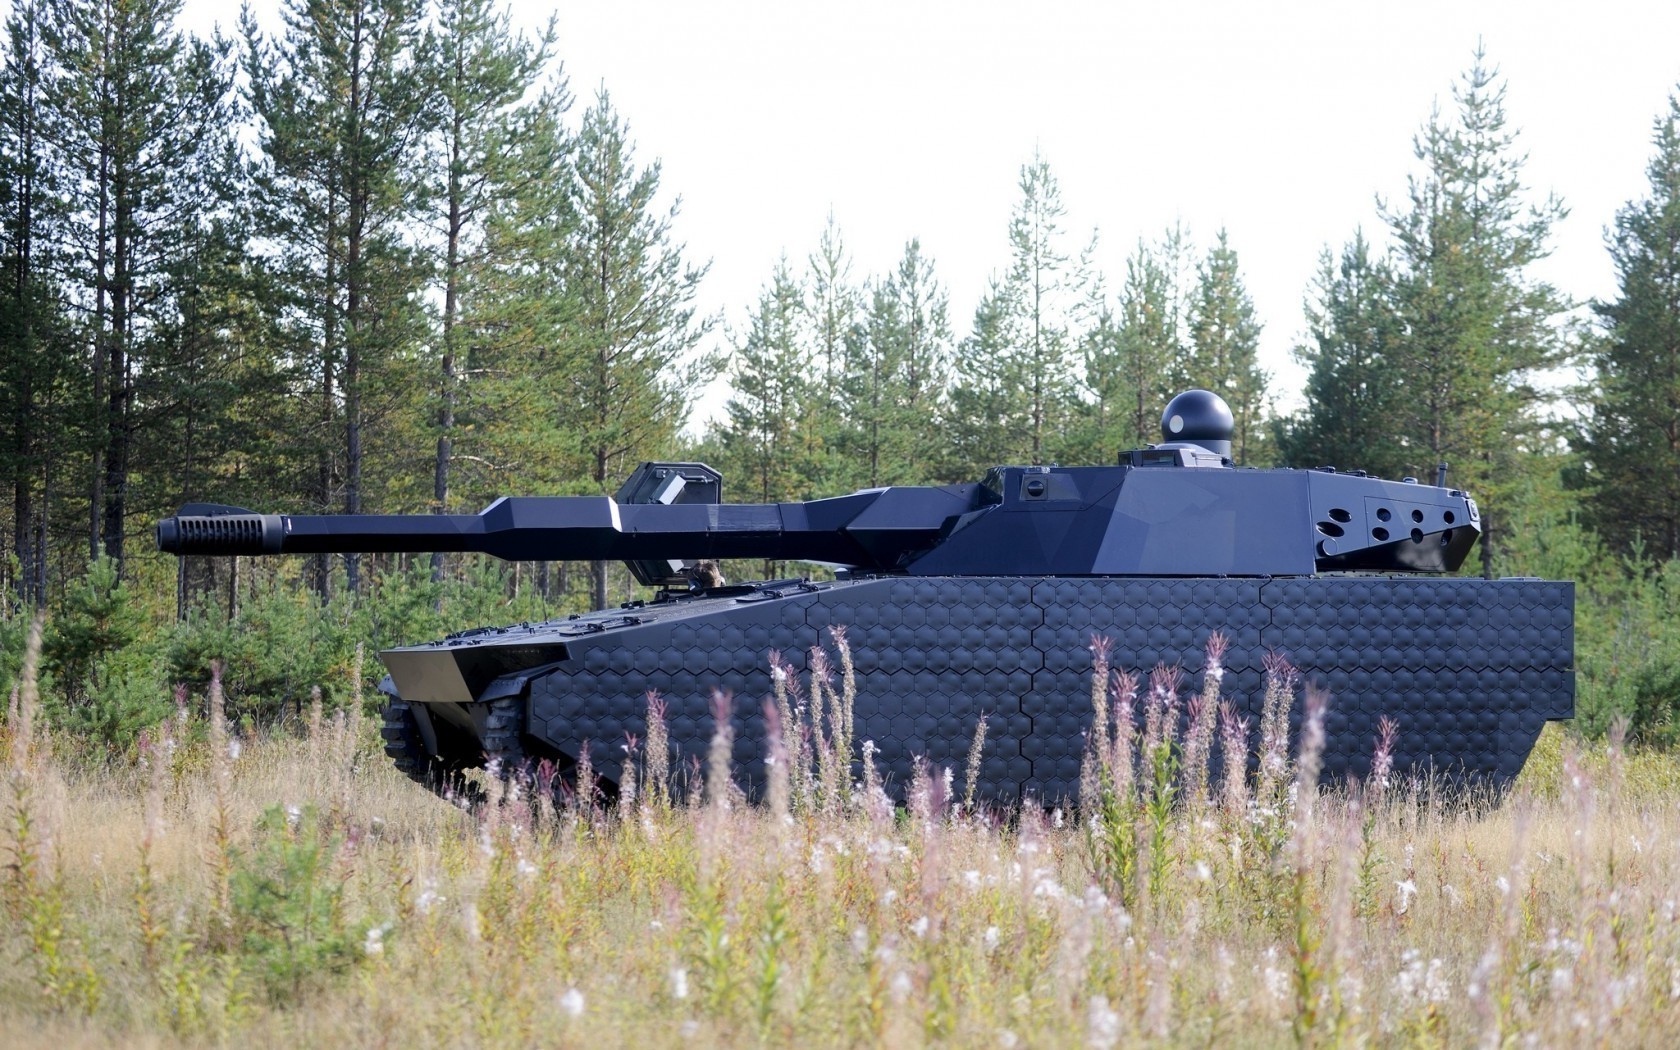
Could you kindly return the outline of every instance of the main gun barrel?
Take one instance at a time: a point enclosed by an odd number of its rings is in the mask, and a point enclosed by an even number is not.
[[[943,489],[887,490],[801,503],[771,504],[625,504],[608,497],[506,497],[476,515],[306,515],[260,514],[236,508],[192,504],[156,526],[159,548],[177,555],[251,555],[335,553],[480,552],[508,560],[626,560],[743,558],[812,561],[879,571],[895,570],[904,556],[932,545],[947,518],[968,508],[967,494]],[[919,514],[894,514],[894,527],[876,530],[858,527],[873,503],[895,493],[889,504],[915,503]]]

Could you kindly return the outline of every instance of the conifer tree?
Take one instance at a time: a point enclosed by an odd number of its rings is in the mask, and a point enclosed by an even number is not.
[[[1387,364],[1407,381],[1395,439],[1406,452],[1406,474],[1433,478],[1437,462],[1450,463],[1453,483],[1484,499],[1493,510],[1484,516],[1481,548],[1484,574],[1490,575],[1500,541],[1498,507],[1509,503],[1522,483],[1523,449],[1539,440],[1541,392],[1533,382],[1536,372],[1561,362],[1565,349],[1554,322],[1569,305],[1549,284],[1530,277],[1529,268],[1548,254],[1551,226],[1567,213],[1555,196],[1531,205],[1520,177],[1524,160],[1506,120],[1504,84],[1480,51],[1455,91],[1456,113],[1451,121],[1436,112],[1414,141],[1414,153],[1425,169],[1410,179],[1405,205],[1385,212],[1395,244],[1395,306],[1402,333]]]
[[[49,423],[50,408],[78,378],[77,354],[69,336],[52,273],[64,216],[62,189],[49,156],[52,131],[46,120],[46,99],[52,94],[54,70],[45,40],[48,0],[17,0],[5,24],[6,48],[0,71],[0,267],[0,463],[0,481],[11,493],[11,549],[18,562],[13,590],[17,599],[39,605],[45,597],[47,555],[46,500],[54,459],[65,451],[52,439],[64,430]]]
[[[569,188],[577,227],[566,244],[563,272],[575,312],[570,327],[577,371],[574,390],[575,424],[590,477],[601,492],[615,488],[630,463],[670,445],[699,392],[708,362],[695,359],[692,353],[711,323],[695,317],[693,299],[705,269],[688,265],[670,227],[678,205],[662,211],[657,206],[661,168],[657,161],[639,169],[627,127],[603,89],[584,116],[574,155]],[[592,596],[597,609],[607,604],[607,562],[594,562]]]
[[[528,99],[550,58],[554,37],[553,19],[535,39],[513,31],[508,11],[489,0],[446,0],[424,48],[423,77],[435,110],[428,152],[431,175],[429,218],[435,237],[437,281],[441,288],[440,349],[432,510],[438,514],[453,512],[450,485],[464,352],[476,329],[489,320],[471,299],[479,283],[500,260],[494,254],[510,242],[486,237],[486,224],[497,205],[554,180],[553,157],[529,148],[547,120],[565,111],[569,102],[562,79],[537,99]],[[442,579],[444,554],[432,555],[433,581]],[[542,115],[527,112],[531,105],[542,107]]]
[[[1075,294],[1061,224],[1065,211],[1059,188],[1046,160],[1036,155],[1021,168],[1018,184],[1021,193],[1010,220],[1011,265],[1003,281],[996,282],[977,310],[974,331],[961,356],[953,402],[958,426],[968,432],[957,436],[958,443],[983,462],[1042,464],[1060,456],[1064,449],[1076,395],[1069,318]]]
[[[1306,411],[1300,418],[1278,424],[1279,455],[1285,464],[1299,468],[1329,465],[1347,469],[1364,469],[1381,476],[1398,477],[1409,467],[1396,437],[1403,431],[1398,415],[1406,398],[1405,378],[1393,364],[1402,330],[1393,302],[1393,275],[1381,259],[1375,258],[1361,230],[1337,257],[1325,250],[1306,306],[1309,342],[1296,347],[1295,358],[1309,369],[1305,393]]]
[[[807,256],[807,276],[804,283],[805,311],[801,337],[809,343],[814,396],[805,399],[797,428],[801,459],[805,462],[813,489],[820,492],[844,489],[859,483],[859,465],[842,450],[845,428],[843,382],[850,356],[863,337],[861,316],[866,293],[853,282],[853,260],[831,211],[815,250]]]
[[[1094,462],[1111,457],[1120,449],[1136,448],[1160,440],[1159,417],[1184,373],[1183,321],[1178,283],[1180,236],[1173,230],[1154,247],[1141,239],[1127,261],[1125,281],[1116,304],[1110,305],[1104,296],[1090,307],[1085,337],[1086,385],[1090,395],[1086,414],[1098,427],[1090,439],[1085,458]]]
[[[820,376],[802,331],[808,307],[805,292],[783,257],[750,313],[746,332],[729,357],[729,373],[733,394],[725,406],[726,417],[717,435],[725,481],[738,501],[769,503],[816,497],[803,457],[797,427],[811,403],[819,398]],[[762,569],[766,579],[779,577],[779,562],[766,561]]]
[[[1654,121],[1653,154],[1647,168],[1649,195],[1620,208],[1608,241],[1619,285],[1616,299],[1595,305],[1605,333],[1595,353],[1596,391],[1582,446],[1589,462],[1590,516],[1602,535],[1616,548],[1627,552],[1642,544],[1644,552],[1659,561],[1680,557],[1680,94],[1670,95],[1667,111]]]
[[[940,435],[928,422],[941,414],[950,352],[947,297],[917,239],[910,240],[896,269],[873,287],[862,333],[850,343],[842,385],[846,426],[845,452],[859,470],[858,483],[866,487],[926,482],[926,471],[942,452]]]
[[[215,208],[214,167],[223,161],[230,124],[223,100],[228,88],[220,57],[207,43],[190,41],[175,28],[181,0],[56,0],[47,21],[45,40],[61,73],[46,100],[53,127],[54,161],[71,191],[67,268],[82,297],[93,347],[93,397],[97,417],[90,496],[90,556],[100,547],[121,568],[128,513],[131,462],[140,425],[135,393],[136,376],[145,374],[148,331],[173,308],[172,267],[185,253],[199,217]]]
[[[1197,290],[1190,306],[1190,345],[1186,363],[1191,384],[1219,393],[1230,406],[1235,421],[1231,455],[1237,465],[1268,465],[1264,419],[1267,377],[1259,365],[1257,355],[1261,328],[1252,302],[1242,282],[1236,252],[1230,248],[1226,231],[1222,229],[1198,270]]]
[[[269,259],[285,292],[295,354],[311,363],[314,396],[315,503],[322,512],[337,505],[350,515],[364,511],[366,427],[394,407],[422,325],[417,293],[424,273],[408,232],[416,208],[418,143],[423,129],[423,94],[415,59],[421,12],[420,0],[291,0],[283,10],[284,32],[273,44],[264,38],[247,12],[243,20],[246,71],[262,157],[257,173],[258,234],[273,247]],[[325,598],[331,584],[324,556],[312,564],[313,586]],[[353,594],[360,588],[359,555],[345,555],[346,582]]]

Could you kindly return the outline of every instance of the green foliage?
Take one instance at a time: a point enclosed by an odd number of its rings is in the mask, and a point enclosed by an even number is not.
[[[1661,561],[1680,556],[1680,94],[1670,96],[1667,111],[1654,122],[1654,154],[1648,166],[1649,196],[1626,205],[1618,212],[1609,245],[1618,280],[1618,297],[1596,306],[1606,334],[1596,348],[1592,413],[1579,442],[1591,465],[1585,480],[1592,493],[1591,522],[1615,550],[1626,554],[1642,543],[1646,554]]]
[[[51,677],[43,691],[44,709],[56,725],[73,735],[100,746],[126,751],[142,731],[160,721],[170,710],[169,696],[154,671],[153,645],[140,604],[118,575],[117,563],[105,557],[92,562],[86,576],[69,592],[63,613],[51,620],[43,652],[45,668]]]
[[[1268,377],[1256,359],[1261,329],[1252,301],[1242,281],[1236,252],[1229,245],[1226,231],[1222,229],[1198,270],[1196,294],[1190,306],[1190,347],[1184,366],[1193,385],[1219,393],[1228,403],[1235,418],[1231,457],[1237,466],[1270,466],[1266,419],[1266,392]]]
[[[311,978],[344,972],[360,959],[370,923],[365,919],[352,922],[343,914],[344,874],[337,868],[341,842],[323,828],[313,805],[289,810],[271,805],[259,820],[251,846],[236,856],[232,876],[234,917],[242,951],[250,958],[270,998],[283,1001],[296,999]]]
[[[1392,301],[1394,278],[1388,263],[1374,256],[1362,230],[1358,232],[1336,257],[1326,248],[1307,303],[1308,342],[1296,347],[1295,358],[1310,369],[1304,398],[1309,410],[1297,419],[1276,421],[1277,443],[1281,463],[1299,468],[1327,465],[1366,470],[1384,477],[1403,476],[1406,449],[1394,438],[1401,431],[1398,415],[1407,392],[1404,375],[1389,363],[1403,330]]]

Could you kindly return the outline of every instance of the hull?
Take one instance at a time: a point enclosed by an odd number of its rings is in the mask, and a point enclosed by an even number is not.
[[[772,692],[767,654],[776,649],[800,673],[832,624],[846,627],[857,679],[854,740],[872,740],[890,792],[901,797],[915,755],[962,770],[979,718],[989,718],[978,791],[987,800],[1058,802],[1076,797],[1085,731],[1090,723],[1090,638],[1113,638],[1112,666],[1146,673],[1158,663],[1181,666],[1198,689],[1205,641],[1217,629],[1229,638],[1223,694],[1257,728],[1263,691],[1262,659],[1276,650],[1330,692],[1324,774],[1327,780],[1366,775],[1380,717],[1398,722],[1397,774],[1427,773],[1503,789],[1518,774],[1545,722],[1574,716],[1573,585],[1565,582],[1376,576],[1309,576],[1279,578],[996,577],[888,577],[751,585],[563,620],[478,631],[382,654],[391,675],[383,688],[419,721],[405,741],[457,766],[477,764],[486,750],[506,758],[551,758],[565,767],[587,740],[596,773],[616,782],[627,734],[645,736],[646,692],[656,690],[666,699],[671,745],[678,761],[705,754],[714,727],[708,698],[714,688],[733,693],[736,779],[755,796],[764,776],[764,699]]]

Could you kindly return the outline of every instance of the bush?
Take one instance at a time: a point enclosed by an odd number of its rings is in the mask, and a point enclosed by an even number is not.
[[[295,999],[311,977],[343,972],[360,958],[369,923],[348,924],[343,906],[344,880],[335,869],[341,840],[323,829],[314,805],[289,810],[273,805],[262,814],[251,848],[235,856],[232,878],[234,916],[243,952],[253,961],[269,995],[276,1000]]]

